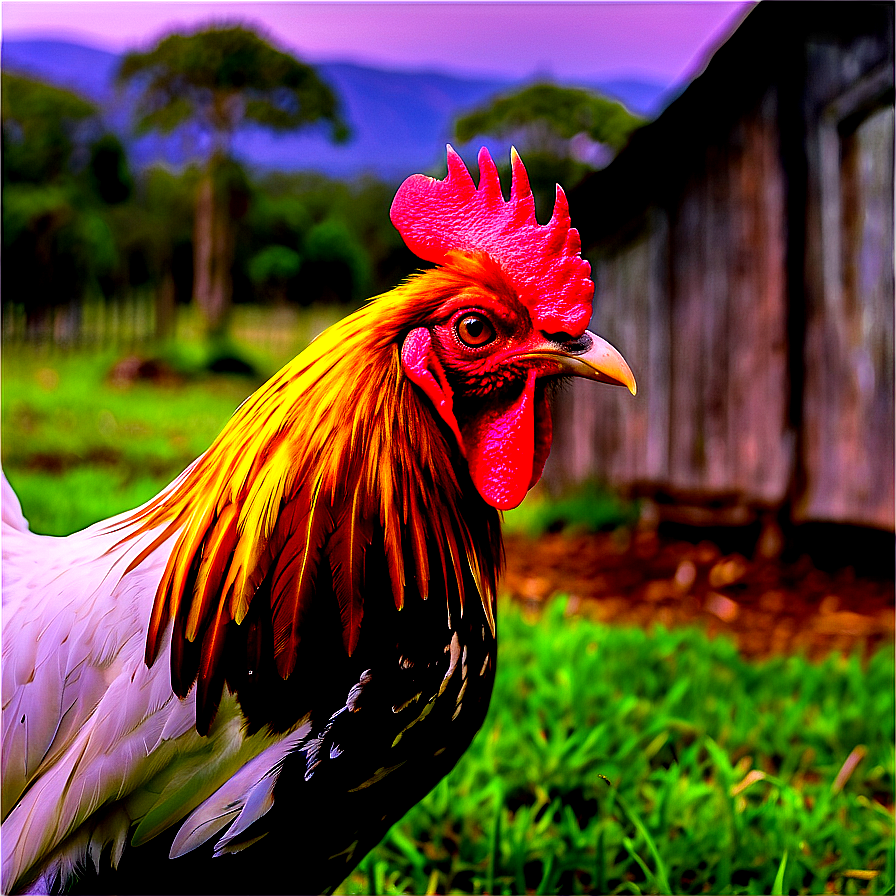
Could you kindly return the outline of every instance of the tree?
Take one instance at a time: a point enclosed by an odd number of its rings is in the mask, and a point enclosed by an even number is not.
[[[485,136],[513,139],[525,160],[539,211],[552,209],[554,184],[560,182],[571,187],[590,171],[606,163],[626,144],[631,133],[646,122],[627,110],[621,103],[586,89],[565,87],[547,82],[540,82],[511,93],[500,95],[455,120],[454,136],[461,143]]]
[[[4,72],[2,76],[2,159],[4,180],[8,182],[45,184],[56,183],[71,176],[77,166],[75,156],[99,130],[98,110],[92,103],[75,93],[31,78]]]
[[[295,250],[281,244],[272,244],[259,251],[250,260],[248,266],[248,275],[251,281],[262,294],[281,305],[286,302],[289,283],[297,277],[302,264],[301,255]]]
[[[135,82],[141,90],[137,111],[139,130],[169,132],[191,120],[207,146],[206,160],[196,195],[194,242],[194,299],[204,315],[208,336],[221,336],[226,330],[232,295],[231,269],[234,251],[233,217],[244,211],[245,181],[232,157],[232,141],[240,126],[250,122],[278,131],[294,130],[320,123],[328,126],[336,143],[348,138],[348,129],[340,115],[338,98],[312,67],[275,48],[252,31],[239,26],[225,26],[193,33],[169,35],[148,52],[132,52],[123,59],[117,76],[121,84]]]
[[[254,181],[250,210],[239,226],[235,265],[235,301],[240,301],[246,289],[254,285],[251,294],[270,300],[303,304],[326,303],[356,303],[375,293],[387,291],[395,282],[412,274],[419,265],[388,218],[395,187],[367,175],[348,182],[314,172],[299,172],[268,172]]]
[[[3,257],[2,280],[4,301],[24,308],[29,336],[49,336],[58,308],[70,306],[66,316],[70,339],[77,335],[81,301],[88,290],[98,290],[117,264],[116,240],[107,220],[108,204],[125,199],[130,187],[130,175],[121,145],[115,137],[105,132],[96,107],[78,94],[29,78],[4,72],[2,76],[2,173],[3,189],[2,234]]]
[[[478,135],[511,136],[522,132],[536,144],[531,148],[542,149],[557,145],[558,140],[567,141],[584,134],[594,142],[606,145],[616,152],[625,145],[632,131],[643,124],[644,120],[632,114],[619,102],[585,89],[564,87],[546,81],[530,85],[516,92],[499,96],[455,121],[455,131],[458,139],[465,142]]]
[[[109,216],[119,249],[119,263],[116,268],[113,289],[122,296],[136,292],[151,292],[154,298],[155,314],[155,335],[161,342],[175,335],[177,304],[189,302],[193,288],[193,231],[192,222],[199,171],[193,165],[180,173],[173,172],[160,164],[143,170],[134,186],[132,199],[109,210]]]

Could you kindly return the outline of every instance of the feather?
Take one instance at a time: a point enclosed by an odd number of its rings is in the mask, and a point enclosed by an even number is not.
[[[461,613],[463,612],[464,602],[464,590],[463,583],[464,581],[463,568],[460,561],[459,551],[453,526],[446,526],[446,546],[450,557],[452,573],[457,584],[459,601]]]
[[[218,833],[240,814],[241,809],[238,803],[228,803],[223,806],[215,805],[214,811],[205,808],[205,804],[193,813],[181,827],[174,840],[168,858],[179,858],[213,837]]]
[[[408,525],[415,563],[416,575],[415,585],[420,597],[424,600],[428,599],[430,576],[428,554],[428,538],[431,528],[428,524],[428,519],[421,511],[419,507],[415,505],[409,519]]]
[[[347,653],[350,657],[358,644],[364,607],[363,590],[366,552],[372,541],[372,528],[369,521],[359,515],[359,492],[356,488],[350,510],[344,512],[328,543],[328,554],[334,592],[338,603],[343,633],[343,642]]]
[[[160,645],[160,637],[171,618],[178,619],[178,611],[182,600],[187,594],[186,582],[195,568],[195,561],[198,556],[200,548],[199,543],[190,544],[191,528],[185,528],[178,537],[173,550],[181,559],[181,563],[168,565],[159,584],[157,594],[164,596],[162,600],[158,600],[154,603],[148,629],[145,655],[147,664],[151,665],[157,657]]]
[[[182,699],[187,697],[198,673],[201,656],[201,642],[196,640],[191,641],[186,638],[185,629],[187,619],[185,614],[178,613],[174,615],[171,627],[170,656],[171,687],[175,694]]]
[[[197,676],[196,709],[197,731],[203,735],[207,734],[216,713],[225,675],[220,661],[225,647],[229,618],[225,611],[228,595],[225,591],[220,597],[217,611],[213,622],[205,631],[202,644],[202,653]]]
[[[271,746],[271,736],[263,731],[247,737],[243,730],[243,720],[238,705],[232,696],[226,695],[221,701],[218,714],[207,737],[198,737],[194,731],[184,736],[180,743],[167,745],[174,754],[142,786],[132,789],[125,802],[132,818],[139,821],[130,841],[135,845],[147,842],[194,810],[249,763]]]
[[[131,845],[138,846],[148,842],[177,821],[184,813],[208,797],[209,791],[213,790],[220,773],[220,764],[209,765],[206,756],[189,756],[175,765],[176,773],[165,785],[149,809],[143,816],[131,837]]]
[[[271,588],[275,659],[279,674],[285,679],[290,675],[295,665],[302,623],[313,599],[315,579],[325,541],[332,530],[332,516],[319,499],[319,484],[313,491],[306,514],[299,527],[287,539],[274,567]]]
[[[222,593],[222,579],[232,557],[238,538],[236,522],[239,511],[235,504],[230,503],[225,505],[219,513],[212,529],[204,542],[201,560],[197,572],[193,598],[186,625],[185,634],[188,640],[195,641],[201,624],[205,620],[212,602]]]
[[[22,511],[18,497],[10,485],[4,473],[0,475],[0,519],[3,525],[11,530],[24,533],[29,531],[29,525]]]
[[[311,732],[311,723],[303,722],[295,730],[248,762],[222,786],[193,811],[180,827],[173,841],[170,853],[171,859],[182,856],[208,841],[241,813],[253,790],[261,783],[264,791],[269,780],[272,791],[284,758],[298,748]]]
[[[457,594],[462,607],[471,587],[493,626],[494,562],[487,552],[470,551],[473,542],[500,547],[497,517],[453,466],[457,458],[425,399],[403,374],[400,351],[403,334],[434,313],[447,297],[478,283],[490,289],[499,272],[481,259],[458,257],[442,268],[417,276],[329,329],[240,407],[210,449],[167,490],[118,526],[124,540],[177,536],[155,596],[146,646],[147,660],[153,661],[171,620],[171,677],[176,693],[183,697],[200,675],[206,683],[197,711],[214,703],[212,691],[224,685],[221,670],[260,669],[261,630],[272,631],[276,670],[285,678],[295,669],[303,621],[318,594],[318,574],[324,557],[328,582],[321,599],[334,600],[341,618],[344,650],[353,653],[362,635],[364,569],[372,556],[367,548],[374,528],[381,532],[385,567],[395,607],[438,591],[450,603]],[[356,498],[350,532],[342,532],[345,505]],[[225,638],[232,625],[252,625],[254,633]],[[230,506],[240,508],[235,526]],[[223,609],[219,601],[222,592],[229,595]],[[260,594],[262,603],[249,613]]]
[[[250,789],[242,809],[233,823],[228,829],[226,834],[217,841],[214,852],[216,856],[239,850],[240,835],[253,824],[260,819],[274,806],[274,790],[278,775],[268,772],[261,780]],[[255,842],[254,838],[249,842]]]

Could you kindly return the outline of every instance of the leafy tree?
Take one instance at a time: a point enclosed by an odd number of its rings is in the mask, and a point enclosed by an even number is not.
[[[263,248],[273,244],[279,244],[296,249],[313,223],[303,196],[299,192],[284,188],[282,179],[279,183],[268,186],[265,181],[256,184],[246,222],[259,248]]]
[[[116,267],[112,289],[122,296],[133,290],[151,289],[154,296],[156,337],[165,339],[174,335],[177,304],[188,302],[192,294],[193,282],[193,236],[191,223],[197,184],[200,174],[194,165],[178,174],[158,164],[141,172],[129,201],[120,204],[109,210],[109,215],[119,248],[119,263]]]
[[[503,137],[509,137],[522,133],[536,150],[558,145],[558,141],[568,141],[579,135],[585,135],[596,143],[605,144],[616,152],[625,145],[632,131],[643,124],[644,120],[632,114],[619,102],[585,89],[564,87],[546,82],[533,84],[513,93],[501,95],[457,120],[455,124],[455,133],[458,139],[465,142],[478,135],[488,134]]]
[[[252,181],[251,209],[239,223],[234,270],[234,302],[244,301],[247,295],[267,300],[309,304],[321,302],[355,303],[392,287],[395,282],[411,274],[419,265],[419,259],[412,255],[388,218],[395,187],[366,175],[351,181],[335,179],[316,172],[268,172]]]
[[[4,302],[24,307],[29,334],[45,335],[51,327],[53,308],[70,305],[69,323],[77,327],[80,305],[86,291],[100,289],[119,261],[116,241],[108,220],[108,203],[121,201],[129,192],[130,176],[120,143],[103,129],[96,106],[76,94],[27,77],[4,72],[0,84],[2,93],[3,257],[2,279]]]
[[[31,331],[38,332],[48,325],[48,314],[51,308],[68,304],[77,309],[85,292],[110,274],[117,262],[117,249],[112,232],[100,209],[79,202],[77,194],[62,185],[35,186],[19,183],[6,186],[3,199],[3,292],[5,300],[20,303],[24,306]]]
[[[410,252],[389,219],[389,210],[394,194],[394,186],[368,175],[349,181],[334,179],[318,173],[307,172],[272,172],[257,181],[258,196],[248,217],[250,224],[261,225],[257,211],[261,206],[266,208],[264,238],[259,241],[260,229],[246,235],[249,243],[256,241],[256,251],[273,241],[296,249],[303,257],[299,300],[309,302],[348,296],[353,301],[387,290],[419,267],[419,259]],[[343,253],[341,270],[342,286],[334,290],[317,275],[324,276],[323,254],[329,254],[329,263],[334,263],[334,243],[346,238],[348,250]],[[331,229],[332,222],[340,222],[348,236],[341,237]],[[327,226],[312,236],[311,230],[326,222]],[[276,235],[271,226],[276,220],[278,229]],[[276,197],[275,203],[268,202],[265,197]],[[310,241],[310,252],[305,245]]]
[[[93,192],[104,202],[110,205],[116,205],[130,198],[134,185],[124,148],[117,136],[111,133],[105,133],[90,147],[89,171]]]
[[[463,144],[477,137],[490,136],[514,141],[525,160],[539,212],[551,213],[555,183],[573,186],[588,172],[605,163],[626,144],[631,133],[646,122],[627,110],[621,103],[586,89],[566,87],[547,82],[539,82],[510,93],[500,95],[457,119],[454,125],[454,137]]]
[[[355,239],[346,224],[341,220],[330,218],[314,226],[308,233],[304,246],[304,259],[302,267],[302,294],[299,299],[304,305],[316,301],[347,303],[360,299],[366,293],[370,280],[370,274],[368,258],[363,246]]]
[[[100,129],[96,106],[77,94],[24,76],[3,72],[0,78],[0,93],[2,105],[2,155],[4,180],[8,182],[55,183],[73,175],[76,166],[78,150],[86,146],[91,136],[95,138]]]
[[[207,145],[206,161],[196,196],[194,242],[194,298],[204,315],[209,336],[221,335],[226,329],[232,297],[231,271],[234,254],[233,216],[239,214],[241,197],[246,198],[245,179],[234,166],[231,155],[233,137],[242,124],[254,123],[276,131],[295,130],[317,124],[327,125],[335,142],[347,139],[348,129],[340,115],[337,97],[311,67],[278,50],[249,29],[226,25],[188,34],[171,34],[147,52],[132,52],[123,59],[118,74],[119,83],[135,83],[142,89],[137,110],[139,130],[168,132],[191,121]]]
[[[281,244],[272,244],[263,249],[252,257],[248,266],[248,276],[262,294],[268,296],[277,304],[285,304],[290,283],[295,280],[300,270],[302,262],[301,255],[295,250]]]

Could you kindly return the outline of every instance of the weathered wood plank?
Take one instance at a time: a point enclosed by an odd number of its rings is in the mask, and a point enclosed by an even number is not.
[[[565,398],[556,424],[566,433],[552,456],[551,482],[598,478],[625,489],[689,503],[788,512],[794,521],[831,520],[894,529],[894,498],[893,15],[892,6],[819,4],[808,18],[796,4],[761,4],[695,82],[656,122],[642,130],[608,170],[589,179],[575,198],[591,205],[592,220],[577,218],[592,257],[598,287],[594,328],[619,346],[631,361],[641,387],[637,398],[577,382]],[[774,62],[756,67],[757,54]]]
[[[816,165],[817,186],[813,194],[816,205],[811,221],[819,245],[825,246],[820,276],[813,277],[815,287],[807,325],[804,455],[805,491],[796,507],[796,518],[836,520],[893,528],[894,502],[894,384],[893,165],[893,107],[887,104],[844,133],[836,120],[822,121],[812,158]]]

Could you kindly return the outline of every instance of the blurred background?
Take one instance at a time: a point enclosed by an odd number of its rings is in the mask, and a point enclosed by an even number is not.
[[[454,774],[404,820],[344,886],[346,892],[893,892],[893,591],[894,545],[893,5],[889,3],[279,3],[7,2],[2,6],[2,460],[34,531],[64,535],[147,500],[206,448],[237,405],[323,328],[417,269],[387,216],[396,186],[411,173],[445,174],[445,142],[453,143],[474,173],[479,145],[487,145],[506,178],[513,144],[527,163],[541,221],[550,217],[555,182],[563,184],[597,284],[593,328],[623,350],[640,384],[637,397],[576,382],[557,400],[553,451],[542,484],[506,519],[508,558],[501,671],[490,721]]]

